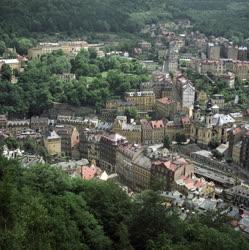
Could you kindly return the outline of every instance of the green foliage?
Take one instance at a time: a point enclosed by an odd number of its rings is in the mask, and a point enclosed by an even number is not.
[[[0,56],[3,55],[4,51],[5,53],[6,46],[5,42],[0,40]]]
[[[177,133],[176,136],[175,141],[176,139],[176,142],[180,144],[181,143],[187,142],[186,141],[187,139],[185,134],[183,134]]]
[[[164,138],[163,143],[164,147],[168,149],[170,149],[172,141],[171,143],[171,141],[169,137],[169,136],[166,135]]]
[[[11,85],[5,82],[0,82],[0,98],[0,112],[15,115],[24,116],[25,114],[29,116],[35,115],[39,115],[50,108],[53,102],[58,102],[67,103],[78,106],[84,105],[89,106],[95,106],[98,111],[103,107],[107,99],[117,95],[121,96],[127,91],[138,88],[140,83],[148,79],[148,74],[136,60],[132,61],[119,57],[114,57],[96,58],[96,50],[82,50],[71,62],[68,57],[61,51],[56,51],[51,54],[44,55],[38,60],[33,60],[29,62],[24,72],[20,74],[18,84]],[[77,80],[69,81],[63,81],[57,75],[73,72],[77,75]]]
[[[98,250],[111,249],[209,249],[249,249],[248,243],[240,234],[227,226],[223,217],[218,214],[212,214],[205,216],[188,218],[185,222],[181,221],[176,213],[172,210],[168,210],[161,205],[163,201],[158,194],[152,191],[148,191],[138,195],[132,200],[114,183],[95,181],[86,181],[68,176],[60,170],[44,165],[38,165],[30,169],[22,168],[17,161],[0,158],[0,249],[94,249]]]
[[[11,67],[7,64],[3,64],[1,68],[1,79],[4,81],[11,81],[12,75],[12,71]]]
[[[127,118],[127,120],[130,124],[132,118],[133,119],[135,120],[138,119],[138,112],[136,108],[128,108],[127,110],[126,108],[124,113]]]
[[[5,139],[3,143],[5,145],[9,148],[7,149],[14,150],[20,147],[20,143],[14,138],[13,137],[9,137]]]

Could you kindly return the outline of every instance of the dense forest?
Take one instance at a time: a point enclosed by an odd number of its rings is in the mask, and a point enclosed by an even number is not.
[[[146,23],[155,23],[161,20],[175,20],[185,18],[191,19],[195,28],[207,34],[222,35],[238,41],[249,37],[249,4],[247,0],[155,0],[151,1],[145,0],[68,0],[42,0],[44,1],[36,0],[2,0],[0,6],[0,40],[2,40],[9,46],[11,46],[16,36],[35,37],[39,33],[54,33],[63,32],[70,36],[73,34],[85,34],[88,32],[113,32],[117,33],[128,32],[135,33],[141,29]]]
[[[168,10],[175,18],[189,18],[193,23],[195,29],[201,31],[207,35],[224,36],[233,40],[238,43],[245,39],[249,38],[249,2],[246,0],[170,0],[171,2],[170,6]]]
[[[161,198],[154,192],[148,190],[131,199],[119,186],[113,183],[97,181],[84,181],[78,178],[71,178],[60,170],[44,165],[38,165],[32,168],[22,168],[17,161],[0,158],[0,249],[47,249],[97,249],[146,249],[150,250],[167,249],[195,249],[244,250],[249,249],[247,241],[237,232],[225,224],[225,217],[209,215],[191,216],[184,221],[180,220],[176,211],[163,207]]]

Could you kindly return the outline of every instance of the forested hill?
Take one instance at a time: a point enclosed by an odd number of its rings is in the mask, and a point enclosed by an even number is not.
[[[207,34],[221,35],[235,39],[243,39],[249,37],[249,0],[149,0],[49,0],[1,0],[0,7],[0,33],[9,35],[14,33],[18,35],[30,36],[33,33],[46,33],[65,32],[69,34],[82,34],[86,32],[137,32],[147,23],[155,23],[159,20],[168,19],[175,20],[181,18],[188,18],[192,20],[195,28]],[[6,41],[6,37],[1,39]]]
[[[0,9],[0,22],[4,28],[15,29],[16,32],[48,32],[71,31],[110,31],[114,32],[123,31],[135,31],[138,27],[139,24],[131,20],[130,14],[135,12],[151,10],[156,5],[160,7],[165,1],[161,0],[156,0],[154,4],[147,0],[82,0],[11,0],[1,0]]]
[[[140,250],[144,249],[151,250],[159,249],[178,250],[187,250],[200,249],[211,250],[215,249],[224,250],[244,250],[249,249],[249,245],[244,237],[224,223],[224,216],[211,214],[196,216],[192,216],[184,221],[180,220],[174,211],[166,209],[162,206],[162,202],[155,192],[149,191],[145,192],[131,200],[116,184],[98,181],[84,181],[78,178],[71,178],[61,171],[52,167],[40,165],[30,168],[23,168],[15,161],[9,161],[0,157],[0,249],[13,250],[20,249],[31,250],[50,250],[55,249],[66,250],[70,249],[79,250],[110,250],[114,249],[127,250]]]
[[[225,36],[232,39],[242,39],[249,38],[249,0],[170,0],[169,9],[170,13],[176,18],[189,18],[193,23],[196,29],[208,35]]]

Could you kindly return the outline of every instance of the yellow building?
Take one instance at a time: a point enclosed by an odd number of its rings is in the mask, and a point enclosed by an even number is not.
[[[155,93],[152,91],[142,91],[140,92],[126,92],[125,95],[125,100],[130,103],[134,105],[139,111],[144,111],[148,112],[153,110],[154,108],[156,99],[155,98]]]
[[[197,98],[200,104],[200,106],[205,106],[205,105],[208,100],[208,96],[206,92],[204,91],[200,91],[198,94]]]
[[[45,135],[44,140],[44,145],[47,150],[49,154],[49,155],[54,156],[60,156],[61,154],[61,137],[54,131],[50,131]]]
[[[113,126],[112,131],[119,134],[123,136],[127,139],[129,143],[134,143],[138,144],[141,143],[141,139],[142,135],[141,125],[134,124],[130,123],[132,124],[127,123],[127,117],[125,116],[117,116],[113,124]]]
[[[196,143],[205,148],[209,146],[211,142],[212,143],[216,143],[220,144],[228,142],[228,129],[232,127],[235,121],[231,116],[222,114],[213,114],[212,107],[212,103],[210,99],[207,104],[206,109],[203,116],[201,114],[201,110],[198,101],[196,101],[193,112],[193,118],[191,124],[190,133],[190,137],[192,141]]]
[[[5,64],[9,65],[12,70],[12,71],[17,70],[19,73],[21,69],[21,62],[17,59],[0,59],[0,70],[3,64]]]
[[[65,54],[70,55],[77,55],[80,51],[82,49],[88,49],[89,46],[87,42],[83,41],[70,41],[72,42],[68,42],[48,43],[41,43],[36,47],[28,49],[28,57],[31,59],[36,59],[41,57],[42,55],[52,53],[53,51],[62,50]]]

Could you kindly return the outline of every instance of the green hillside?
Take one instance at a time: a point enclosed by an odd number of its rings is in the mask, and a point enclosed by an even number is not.
[[[226,250],[249,249],[247,241],[237,232],[222,223],[223,217],[210,215],[198,217],[194,216],[182,222],[174,212],[164,208],[158,196],[153,191],[148,191],[134,199],[130,198],[115,184],[97,181],[84,181],[80,179],[69,177],[61,171],[48,166],[38,166],[28,169],[23,168],[15,161],[9,161],[0,157],[0,249],[26,249],[46,250],[55,249],[66,250],[70,249],[79,250],[96,249],[94,250],[115,249],[125,250],[140,249],[156,250],[161,249],[177,250],[199,249],[214,250],[212,249]],[[217,219],[211,221],[209,216]]]

